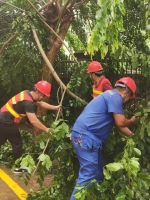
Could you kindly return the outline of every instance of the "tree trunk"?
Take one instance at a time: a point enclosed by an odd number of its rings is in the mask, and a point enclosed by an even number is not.
[[[61,18],[61,20],[58,15],[58,19],[61,21],[56,20],[52,25],[51,16],[53,12],[51,11],[52,7],[50,6],[47,11],[48,14],[46,15],[47,19],[47,23],[55,30],[57,29],[58,23],[59,25],[59,31],[58,35],[63,41],[67,33],[69,27],[74,18],[74,14],[72,10],[66,9]],[[52,65],[53,66],[57,55],[62,45],[62,43],[59,38],[51,34],[50,38],[49,39],[50,45],[49,43],[50,49],[51,50],[47,52],[47,57]],[[47,82],[52,83],[52,74],[50,70],[47,66],[46,63],[44,63],[42,69],[41,79],[44,80],[49,81]],[[38,108],[37,111],[37,116],[44,116],[47,114],[47,110],[41,109],[43,108]],[[34,128],[33,132],[33,136],[36,137],[41,131],[35,128]],[[49,98],[45,98],[44,101],[49,103]],[[53,6],[54,12],[55,10],[55,17],[56,15],[56,11],[54,7]],[[59,10],[58,13],[60,13]]]

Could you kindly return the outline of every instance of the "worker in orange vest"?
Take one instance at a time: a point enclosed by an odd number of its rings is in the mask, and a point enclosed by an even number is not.
[[[87,73],[89,74],[90,78],[94,84],[93,85],[93,98],[94,98],[101,94],[107,90],[109,90],[113,89],[113,88],[110,82],[103,74],[103,68],[100,63],[96,61],[92,61],[88,66]]]
[[[10,99],[0,110],[0,146],[4,144],[7,140],[11,143],[12,146],[14,159],[16,160],[22,156],[22,140],[21,135],[18,128],[18,124],[19,124],[22,118],[22,117],[27,116],[27,117],[32,125],[37,128],[45,132],[49,132],[49,128],[42,124],[36,116],[35,113],[34,109],[34,105],[49,110],[57,110],[62,107],[61,106],[61,105],[54,106],[42,101],[45,96],[50,97],[51,88],[51,84],[50,84],[46,81],[43,80],[36,83],[33,91],[26,90],[21,92]],[[15,168],[14,173],[21,173],[27,170],[23,169],[16,169]]]

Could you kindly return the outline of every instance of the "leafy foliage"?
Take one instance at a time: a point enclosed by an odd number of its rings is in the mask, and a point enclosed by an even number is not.
[[[79,9],[74,11],[75,16],[75,20],[70,27],[65,39],[72,52],[81,49],[86,50],[87,40],[91,36],[88,46],[88,50],[94,59],[101,61],[107,72],[107,68],[111,78],[114,73],[120,76],[124,74],[125,69],[130,70],[130,75],[132,74],[132,70],[136,70],[145,76],[149,76],[149,40],[150,32],[147,27],[149,24],[149,10],[148,1],[143,0],[125,1],[120,1],[98,0],[98,4],[96,1],[90,1]],[[148,152],[150,151],[149,128],[150,130],[149,115],[149,102],[144,100],[135,103],[135,109],[131,108],[129,110],[137,116],[137,121],[132,128],[135,133],[134,137],[128,140],[120,135],[116,129],[114,129],[103,150],[105,165],[104,170],[105,178],[102,184],[98,185],[94,180],[86,185],[86,187],[80,186],[82,193],[76,193],[76,197],[81,200],[88,194],[90,200],[98,199],[105,200],[123,200],[129,199],[144,200],[149,199],[149,185],[150,181],[149,172],[150,168]],[[35,200],[59,199],[69,199],[74,186],[78,171],[78,162],[73,151],[70,139],[70,127],[66,124],[75,121],[71,117],[73,109],[77,110],[81,103],[69,98],[70,105],[65,108],[68,121],[66,122],[61,120],[56,122],[51,125],[51,130],[53,136],[43,133],[37,137],[35,145],[32,136],[25,131],[22,132],[24,143],[24,153],[22,158],[15,163],[23,166],[28,165],[30,174],[26,175],[23,179],[26,185],[29,182],[33,172],[36,168],[36,162],[41,161],[36,173],[38,177],[38,182],[41,187],[41,191],[32,191],[28,196],[28,200],[37,199]],[[31,88],[34,82],[39,79],[42,60],[38,50],[31,35],[30,27],[31,25],[35,27],[43,47],[46,52],[50,49],[49,41],[52,35],[43,23],[36,13],[26,1],[11,0],[11,3],[18,8],[10,7],[2,3],[0,10],[8,23],[7,24],[0,20],[2,30],[0,48],[4,43],[15,32],[19,33],[16,39],[8,45],[1,57],[0,64],[1,88],[1,96],[5,96],[1,99],[1,104],[14,94],[23,89]],[[73,72],[70,81],[66,86],[81,97],[87,99],[90,92],[91,84],[86,73],[87,62],[82,62],[68,67],[68,71]],[[11,154],[12,149],[9,143],[6,143],[1,150],[0,163],[11,166],[13,162]],[[50,188],[44,188],[43,184],[44,178],[47,174],[51,174],[53,178]],[[62,49],[58,56],[62,62],[66,50]],[[34,0],[30,1],[38,8],[43,1],[36,4]],[[43,153],[47,140],[50,140],[49,144],[44,154]],[[45,118],[44,121],[49,125],[49,120]],[[70,106],[72,110],[67,109]],[[125,113],[130,116],[129,112]],[[92,188],[88,186],[92,184]]]
[[[120,199],[124,200],[129,199],[144,200],[149,199],[149,188],[150,180],[149,171],[150,169],[148,151],[149,153],[149,123],[150,103],[145,100],[135,102],[134,113],[137,117],[135,124],[131,127],[135,134],[131,139],[120,135],[116,129],[114,129],[110,137],[106,143],[103,151],[105,164],[104,171],[105,178],[102,184],[99,184],[94,180],[83,186],[79,186],[80,192],[75,192],[76,199],[84,199],[87,195],[91,200],[97,199],[108,200]],[[52,136],[45,133],[44,132],[37,137],[35,146],[28,144],[34,141],[30,139],[32,135],[23,132],[25,145],[27,153],[24,154],[22,159],[18,161],[22,167],[27,166],[29,167],[31,174],[27,175],[23,179],[26,185],[31,180],[33,170],[36,168],[36,162],[40,159],[40,164],[36,172],[38,178],[37,182],[41,185],[42,191],[35,191],[31,190],[31,192],[28,196],[28,200],[36,199],[43,200],[47,198],[56,199],[68,199],[74,186],[78,171],[78,162],[75,157],[70,140],[70,130],[66,123],[62,120],[59,120],[51,124],[51,130]],[[44,188],[43,184],[44,178],[48,173],[52,174],[53,179],[49,188]],[[51,139],[45,153],[42,152],[48,139]],[[130,118],[131,113],[126,109],[126,114]],[[4,161],[7,158],[3,157]],[[47,122],[48,124],[49,118]]]
[[[122,27],[123,21],[123,15],[125,14],[125,10],[124,6],[123,1],[113,1],[112,0],[111,5],[109,0],[99,0],[98,3],[100,7],[96,14],[96,24],[92,33],[90,43],[89,41],[88,48],[89,52],[93,55],[96,50],[97,52],[100,48],[101,53],[101,57],[104,58],[108,51],[108,47],[110,47],[112,52],[114,52],[117,48],[118,50],[118,40],[119,32],[124,30],[123,25]]]
[[[75,194],[76,198],[81,200],[88,195],[90,199],[110,199],[108,200],[119,199],[142,199],[144,200],[149,199],[149,188],[150,180],[149,171],[150,169],[148,151],[149,153],[149,123],[150,103],[144,100],[141,101],[137,101],[135,105],[134,112],[137,117],[137,120],[132,128],[135,133],[134,137],[128,139],[125,137],[120,135],[116,129],[114,130],[104,147],[104,157],[105,163],[104,172],[105,178],[102,184],[98,185],[94,180],[85,186],[79,186],[80,191]],[[66,123],[62,120],[59,120],[51,124],[51,132],[53,136],[48,135],[44,132],[37,137],[35,145],[33,145],[33,139],[31,135],[24,131],[22,133],[25,151],[22,159],[17,161],[16,164],[20,163],[21,167],[28,166],[30,174],[23,177],[25,184],[28,184],[32,176],[32,172],[36,167],[36,162],[40,159],[40,164],[36,172],[38,179],[37,181],[43,189],[40,191],[32,191],[28,196],[28,200],[36,199],[43,200],[47,198],[56,199],[68,199],[74,186],[78,170],[78,162],[75,157],[70,140],[70,130]],[[11,149],[9,144],[5,144],[1,151],[1,162],[7,159]],[[48,172],[52,175],[53,179],[49,188],[44,188],[43,184],[44,178]],[[48,139],[51,139],[45,153],[42,152]],[[126,111],[126,114],[130,116],[130,112]],[[47,122],[48,124],[49,118]]]
[[[88,52],[92,54],[94,59],[96,53],[96,60],[100,59],[100,61],[106,65],[103,66],[111,66],[113,69],[113,73],[122,75],[123,77],[125,70],[129,76],[134,76],[132,75],[136,73],[141,74],[144,76],[149,76],[149,56],[150,51],[149,38],[149,31],[147,28],[147,21],[149,14],[149,7],[147,1],[141,1],[137,0],[133,1],[114,1],[110,4],[109,0],[107,1],[97,1],[100,6],[96,16],[96,23],[93,31],[91,35],[89,44],[88,45]],[[111,77],[111,68],[109,68],[110,72],[107,77]]]
[[[28,145],[33,142],[33,138],[31,141],[31,135],[23,131],[24,147],[28,147],[27,148],[22,157],[15,162],[13,170],[16,165],[22,167],[28,167],[29,171],[29,174],[23,175],[22,178],[25,184],[28,184],[33,175],[31,174],[35,171],[37,178],[37,182],[40,186],[42,190],[40,191],[35,191],[31,190],[31,194],[29,194],[28,199],[46,199],[44,198],[59,199],[68,198],[73,188],[78,169],[78,163],[76,159],[74,159],[74,154],[71,143],[70,138],[70,132],[69,128],[66,123],[62,120],[58,120],[51,124],[51,131],[52,135],[45,133],[40,134],[36,139],[35,145]],[[49,173],[53,176],[50,188],[44,188],[44,177]],[[46,144],[49,139],[51,139],[44,153],[43,150],[45,148]],[[36,163],[39,159],[40,163],[37,168]],[[49,119],[45,122],[48,123]],[[67,190],[65,189],[67,185]],[[27,141],[27,137],[29,137]],[[28,140],[30,141],[28,144]]]

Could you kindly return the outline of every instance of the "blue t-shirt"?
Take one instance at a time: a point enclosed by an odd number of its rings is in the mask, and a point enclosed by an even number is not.
[[[122,107],[123,101],[121,95],[114,89],[112,90],[108,90],[95,98],[85,107],[83,111],[77,119],[72,129],[72,130],[81,134],[87,135],[98,142],[105,142],[109,135],[115,123],[113,117],[113,113],[124,115],[123,106]]]

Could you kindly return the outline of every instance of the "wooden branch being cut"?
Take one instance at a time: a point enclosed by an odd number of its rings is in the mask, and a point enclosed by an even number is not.
[[[15,39],[18,33],[16,33],[12,36],[11,37],[11,38],[5,42],[0,51],[0,54],[2,54],[2,53],[6,47],[11,41]]]
[[[53,67],[47,57],[40,43],[37,35],[35,29],[32,28],[32,32],[37,45],[42,56],[45,62],[49,68],[51,72],[53,75],[53,76],[59,85],[65,90],[66,90],[67,93],[74,98],[79,101],[83,104],[84,104],[84,105],[88,103],[84,100],[80,98],[70,91],[64,84],[60,79]]]

